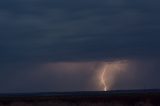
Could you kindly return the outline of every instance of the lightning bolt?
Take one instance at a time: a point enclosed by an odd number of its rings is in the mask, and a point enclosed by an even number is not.
[[[115,77],[119,74],[117,73],[119,73],[127,71],[127,67],[128,67],[130,63],[129,62],[125,60],[121,60],[121,61],[108,62],[104,64],[104,66],[99,70],[101,70],[99,74],[98,73],[99,79],[100,86],[101,85],[103,86],[103,90],[106,91],[108,91],[113,84],[114,82]]]
[[[105,67],[102,72],[101,76],[100,80],[101,78],[101,82],[104,87],[104,91],[107,91],[107,87],[105,79],[106,67]]]

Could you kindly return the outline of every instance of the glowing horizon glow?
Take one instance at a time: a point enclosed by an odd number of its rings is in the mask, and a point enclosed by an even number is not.
[[[41,66],[43,66],[42,69],[46,71],[44,72],[48,75],[49,74],[56,74],[58,76],[79,76],[79,74],[84,75],[84,74],[91,75],[91,79],[90,77],[85,77],[88,82],[83,82],[88,84],[86,84],[89,89],[90,90],[94,90],[107,91],[113,89],[114,85],[114,83],[115,85],[117,80],[116,78],[120,75],[125,74],[128,69],[125,69],[129,66],[128,65],[132,64],[132,61],[124,60],[116,60],[114,61],[101,61],[95,62],[97,61],[89,62],[66,62],[48,63]],[[77,78],[75,81],[77,80],[79,81],[81,77],[80,78],[76,77],[73,78]],[[39,71],[39,74],[44,75],[42,70],[41,74]],[[66,86],[69,87],[72,89],[72,86],[68,85]],[[65,79],[67,82],[68,78],[69,77],[64,77],[67,79]],[[55,73],[55,71],[54,70],[59,70]],[[85,86],[84,89],[85,90],[86,90]],[[63,83],[63,82],[64,81],[60,82]],[[81,84],[83,83],[82,81]],[[74,82],[74,80],[72,81]]]

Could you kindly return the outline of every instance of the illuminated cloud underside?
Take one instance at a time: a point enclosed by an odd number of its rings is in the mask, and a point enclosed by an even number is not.
[[[127,67],[129,63],[128,61],[124,60],[117,60],[119,61],[103,62],[67,62],[51,63],[45,64],[43,70],[49,70],[45,72],[51,75],[54,74],[55,74],[55,70],[58,70],[59,72],[59,77],[67,76],[64,79],[63,77],[64,81],[68,80],[67,79],[67,77],[75,78],[75,79],[69,81],[80,81],[83,79],[76,79],[77,78],[75,76],[79,77],[77,76],[84,77],[82,76],[86,74],[90,75],[86,80],[88,88],[92,88],[91,89],[83,89],[86,90],[103,90],[105,91],[110,90],[112,89],[112,85],[114,85],[114,81],[117,76],[122,72],[123,72],[127,71]],[[61,83],[60,80],[59,82]],[[83,87],[85,88],[85,86]]]

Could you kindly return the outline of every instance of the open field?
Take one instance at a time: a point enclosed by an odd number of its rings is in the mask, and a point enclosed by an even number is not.
[[[55,93],[57,92],[49,93],[40,93],[20,94],[1,94],[0,97],[0,106],[160,106],[160,90],[132,90],[128,91],[119,91],[99,92],[67,92]]]

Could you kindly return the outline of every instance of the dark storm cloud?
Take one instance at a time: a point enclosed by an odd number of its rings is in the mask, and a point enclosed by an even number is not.
[[[160,55],[160,41],[159,43],[160,35],[160,15],[159,13],[160,9],[159,5],[160,1],[156,0],[98,0],[79,0],[81,1],[70,0],[8,0],[0,1],[0,63],[1,75],[3,76],[0,81],[1,84],[5,84],[3,90],[9,91],[10,86],[19,82],[11,91],[15,91],[17,86],[21,85],[29,85],[30,79],[27,78],[32,75],[32,71],[41,70],[38,68],[41,64],[51,62],[57,62],[83,61],[81,62],[90,61],[102,61],[110,59],[112,60],[122,58],[128,59],[132,58],[141,59],[145,62],[144,58],[159,59]],[[49,79],[45,79],[44,83],[42,79],[36,81],[38,82],[42,81],[42,85],[47,82],[49,87],[51,83]],[[78,73],[86,79],[89,77],[82,73]],[[145,75],[149,75],[151,71],[145,74],[146,70],[141,72]],[[53,79],[53,81],[56,87],[56,79]],[[26,74],[30,75],[23,78],[20,76],[25,76]],[[159,68],[158,68],[153,72],[158,72]],[[29,86],[34,89],[33,84]],[[55,71],[55,75],[57,75],[58,71]],[[14,73],[9,76],[8,73]],[[122,77],[120,81],[124,81]],[[18,79],[13,80],[14,78]]]
[[[39,0],[41,1],[33,0],[35,1],[19,0],[14,1],[7,0],[9,1],[1,1],[1,8],[0,15],[1,13],[0,22],[1,34],[0,38],[1,46],[1,61],[45,61],[55,61],[88,60],[101,59],[113,57],[114,58],[138,56],[147,55],[151,56],[159,53],[159,34],[160,16],[157,11],[159,8],[156,1],[133,1],[119,0],[121,1],[113,0],[102,0],[98,2],[94,0],[80,1],[72,1],[74,0],[66,1],[61,0],[59,1],[47,1]]]

